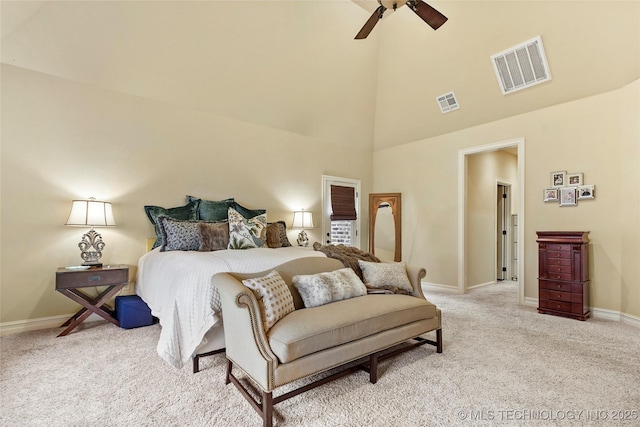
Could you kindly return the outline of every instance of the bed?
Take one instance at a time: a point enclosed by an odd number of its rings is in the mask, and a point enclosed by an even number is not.
[[[193,358],[193,369],[197,372],[199,358],[205,355],[214,354],[224,350],[224,339],[219,297],[211,282],[212,275],[222,272],[253,273],[267,270],[290,260],[306,257],[326,257],[323,253],[309,248],[292,246],[288,240],[284,220],[268,223],[265,209],[250,210],[240,205],[232,198],[219,201],[211,201],[187,196],[187,205],[171,208],[164,208],[156,206],[145,206],[145,211],[157,234],[149,251],[139,259],[135,291],[151,309],[152,315],[159,319],[161,330],[157,351],[160,357],[174,367],[181,368]]]
[[[214,274],[221,272],[254,273],[270,269],[289,260],[306,257],[326,257],[323,253],[312,249],[291,246],[276,248],[255,248],[243,250],[224,250],[209,252],[187,251],[168,251],[162,252],[157,248],[141,257],[138,263],[138,279],[136,285],[136,292],[149,306],[153,316],[158,318],[162,328],[157,350],[160,357],[176,368],[181,368],[194,357],[214,352],[224,347],[224,340],[219,298],[216,289],[212,286],[211,279]]]

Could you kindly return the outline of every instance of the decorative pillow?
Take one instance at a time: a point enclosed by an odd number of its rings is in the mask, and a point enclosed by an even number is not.
[[[282,243],[280,237],[280,228],[278,223],[268,223],[266,229],[266,240],[268,248],[278,248],[282,247]]]
[[[262,315],[264,328],[266,333],[278,320],[295,310],[293,298],[289,289],[283,278],[275,270],[263,277],[250,279],[246,279],[242,281],[245,286],[252,290],[258,300]]]
[[[228,208],[232,206],[234,199],[232,198],[226,199],[219,201],[213,201],[200,199],[187,195],[186,197],[188,202],[197,201],[199,202],[198,213],[197,219],[209,221],[220,221],[227,220]]]
[[[378,263],[359,260],[358,262],[363,274],[364,282],[367,288],[374,289],[382,289],[401,294],[413,295],[413,288],[411,284],[406,271],[406,267],[404,262],[382,262]]]
[[[191,201],[185,206],[170,208],[164,208],[157,206],[144,206],[145,213],[154,227],[156,235],[156,241],[151,248],[155,248],[163,244],[162,233],[158,221],[158,217],[162,215],[175,219],[188,220],[197,220],[197,213],[199,202],[197,201]]]
[[[230,208],[232,208],[241,214],[244,218],[249,219],[250,219],[256,216],[261,215],[266,213],[266,209],[259,209],[251,210],[242,206],[236,202],[235,201],[231,203],[230,204]]]
[[[283,221],[278,221],[276,222],[267,224],[265,239],[269,248],[290,247],[291,245],[286,233],[286,223]]]
[[[247,219],[234,209],[230,207],[228,211],[229,223],[229,249],[245,249],[262,247],[266,244],[263,237],[267,224],[267,217],[266,213]]]
[[[229,223],[225,221],[223,222],[212,223],[200,222],[197,225],[199,236],[199,251],[214,251],[227,249],[229,242]]]
[[[279,231],[280,235],[281,246],[284,247],[288,247],[292,246],[287,236],[286,229],[286,225],[285,221],[277,221],[276,223],[278,226]]]
[[[328,303],[345,299],[366,295],[367,291],[366,287],[354,271],[350,267],[329,272],[325,272],[312,275],[297,275],[292,278],[292,282],[300,294],[306,308],[321,306]]]
[[[178,220],[162,215],[158,219],[162,235],[162,245],[160,251],[173,251],[177,250],[184,251],[197,251],[200,245],[200,239],[197,225],[198,221],[188,220]]]

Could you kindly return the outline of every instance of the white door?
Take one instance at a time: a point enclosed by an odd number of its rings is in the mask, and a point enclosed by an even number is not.
[[[322,244],[343,244],[347,246],[352,246],[360,248],[360,180],[323,175],[322,180],[323,193],[322,234]],[[332,186],[353,188],[356,214],[356,220],[332,220],[331,217],[333,213],[331,190]]]

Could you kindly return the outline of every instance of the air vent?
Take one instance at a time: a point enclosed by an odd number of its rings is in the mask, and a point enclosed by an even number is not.
[[[547,81],[551,80],[551,77],[540,35],[539,36],[492,56],[491,59],[498,82],[503,94],[504,95]]]
[[[459,108],[459,105],[457,101],[453,92],[452,92],[439,96],[436,98],[442,112],[442,113],[446,113],[455,110]]]

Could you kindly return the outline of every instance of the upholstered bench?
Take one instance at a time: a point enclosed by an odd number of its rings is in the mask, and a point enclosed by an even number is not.
[[[264,426],[271,426],[273,405],[322,384],[361,369],[368,370],[371,383],[376,383],[378,361],[426,343],[436,346],[436,353],[442,353],[441,312],[424,298],[419,280],[427,273],[421,268],[406,266],[408,294],[369,294],[341,299],[344,295],[334,289],[323,296],[338,295],[339,300],[311,307],[308,291],[304,302],[299,290],[301,277],[313,277],[319,273],[330,272],[343,275],[343,264],[335,259],[313,257],[291,261],[266,272],[251,274],[220,273],[214,276],[213,283],[220,291],[228,363],[226,383],[232,382],[262,417]],[[349,367],[285,394],[273,397],[273,392],[276,388],[302,378],[344,365],[363,358],[364,363]],[[277,313],[281,304],[269,301],[269,294],[279,294],[290,292],[294,307],[274,320],[270,311],[274,306]],[[257,401],[232,372],[235,365],[263,390],[261,401]],[[255,288],[255,283],[269,276],[268,286]],[[436,341],[421,336],[435,330]]]

